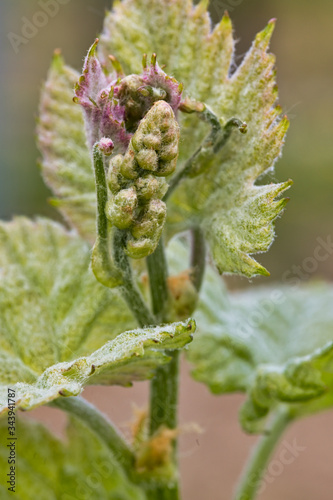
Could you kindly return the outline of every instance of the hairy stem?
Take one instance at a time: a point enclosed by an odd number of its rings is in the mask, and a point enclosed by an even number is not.
[[[191,261],[192,277],[192,281],[197,291],[199,292],[201,288],[203,280],[205,270],[206,258],[206,248],[205,241],[202,229],[200,227],[196,227],[192,229],[192,246]]]
[[[150,430],[152,436],[161,425],[165,425],[170,428],[174,428],[176,424],[177,389],[178,383],[178,352],[169,353],[171,357],[170,363],[157,369],[155,376],[151,383],[151,407]],[[168,291],[167,278],[168,274],[163,242],[161,239],[157,248],[153,254],[147,258],[147,263],[154,316],[160,321],[165,321],[166,307],[168,299]]]
[[[114,258],[117,268],[122,272],[123,284],[120,288],[123,296],[138,322],[141,327],[143,327],[156,324],[156,320],[153,314],[151,313],[146,304],[139,289],[134,281],[131,266],[128,258],[124,251],[124,248],[126,240],[126,234],[124,230],[115,229],[114,234],[113,249],[114,247]]]
[[[185,163],[184,167],[175,175],[173,177],[170,183],[168,190],[163,199],[165,203],[170,197],[179,184],[191,171],[199,155],[202,151],[203,147],[203,143]]]
[[[150,410],[150,434],[153,435],[162,425],[171,429],[176,429],[178,421],[177,417],[178,401],[179,371],[179,351],[169,351],[165,352],[172,358],[168,364],[158,368],[154,378],[151,383]],[[172,481],[169,479],[166,483],[156,484],[147,492],[149,500],[180,500],[180,493],[178,471],[177,442],[175,439],[174,444],[174,453],[173,457],[175,469],[175,475]]]
[[[222,131],[222,133],[218,139],[214,144],[213,148],[214,154],[218,153],[223,146],[225,145],[229,138],[234,128],[238,128],[239,131],[244,135],[247,131],[247,127],[246,123],[245,123],[240,120],[236,118],[231,118],[225,125]]]
[[[254,450],[242,475],[234,500],[254,500],[259,487],[261,479],[268,464],[270,458],[282,434],[292,419],[289,413],[285,408],[282,408],[277,411],[267,434],[259,439],[259,441]]]
[[[105,207],[108,200],[107,184],[106,183],[104,161],[104,156],[99,148],[99,144],[96,143],[93,150],[93,163],[94,167],[95,181],[97,200],[97,233],[100,238],[104,240],[108,240],[108,221],[105,212]],[[109,255],[108,251],[106,251],[106,257],[110,256]]]
[[[110,227],[105,213],[105,209],[108,199],[108,193],[105,173],[104,156],[97,142],[93,151],[93,162],[94,168],[97,199],[97,239],[93,250],[92,259],[92,268],[96,278],[99,281],[105,286],[112,288],[120,285],[123,296],[136,319],[141,327],[155,324],[155,319],[149,310],[139,290],[133,280],[132,271],[129,260],[124,251],[126,236],[126,232],[118,229],[114,230],[113,248],[114,252],[114,261],[112,257],[109,246],[109,239]]]
[[[168,275],[166,258],[164,250],[164,246],[162,238],[161,238],[155,251],[147,259],[147,266],[148,270],[151,294],[152,306],[154,314],[158,323],[164,322],[167,320],[166,313],[169,292],[168,291],[167,279]]]
[[[204,111],[197,113],[198,117],[211,125],[211,131],[203,142],[189,159],[185,163],[183,167],[172,179],[168,190],[164,198],[165,202],[171,195],[183,178],[191,174],[195,169],[199,156],[203,155],[205,158],[208,157],[213,156],[219,152],[221,148],[225,145],[229,138],[233,129],[236,128],[242,133],[246,133],[247,129],[247,124],[236,118],[231,118],[222,128],[218,118],[213,111],[206,107],[205,107]]]
[[[179,373],[179,351],[166,351],[171,359],[169,363],[157,369],[154,377],[151,383],[150,404],[150,435],[153,435],[161,426],[165,426],[171,429],[177,428],[177,417]],[[156,250],[147,260],[151,294],[154,315],[160,321],[165,321],[166,317],[168,297],[168,288],[167,281],[168,273],[162,238]],[[148,498],[151,500],[179,500],[178,474],[171,483],[158,485],[148,492]],[[175,466],[177,463],[177,457],[176,444],[175,442],[174,453]]]
[[[97,216],[96,220],[97,232],[97,238],[93,249],[91,265],[96,279],[105,286],[112,288],[122,283],[122,277],[120,271],[115,267],[110,254],[109,243],[109,223],[105,213],[105,209],[108,198],[108,193],[105,174],[104,157],[97,142],[93,149],[93,162],[97,201]]]
[[[157,369],[155,376],[151,383],[151,395],[150,404],[151,408],[150,419],[150,434],[152,435],[163,425],[171,429],[177,428],[178,385],[179,363],[179,351],[167,351],[166,353],[171,357],[171,361],[167,364]]]
[[[130,448],[121,434],[115,428],[105,415],[102,414],[98,409],[81,397],[65,397],[63,398],[59,398],[49,404],[49,406],[60,409],[78,418],[88,426],[109,448],[118,462],[122,465],[127,472],[133,467],[134,461],[134,456]]]

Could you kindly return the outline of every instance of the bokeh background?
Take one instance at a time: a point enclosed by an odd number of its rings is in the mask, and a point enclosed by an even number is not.
[[[260,256],[260,260],[271,272],[271,278],[259,278],[250,283],[237,277],[227,280],[232,288],[282,281],[285,272],[296,266],[303,268],[304,260],[312,256],[319,237],[326,239],[332,235],[333,201],[332,79],[333,75],[333,2],[329,0],[212,0],[211,9],[213,22],[217,22],[227,8],[234,23],[237,46],[236,63],[240,62],[255,34],[274,16],[278,21],[271,48],[277,56],[278,83],[281,103],[292,122],[283,157],[278,162],[273,179],[282,180],[292,178],[295,184],[289,192],[291,201],[283,218],[277,222],[277,239],[267,255]],[[67,62],[79,70],[88,46],[101,30],[105,8],[110,8],[110,0],[69,0],[62,5],[58,14],[30,40],[15,52],[8,38],[9,33],[21,34],[24,16],[29,20],[40,8],[36,0],[0,0],[1,41],[0,46],[0,218],[9,219],[15,214],[59,216],[48,206],[47,199],[50,194],[42,181],[37,167],[38,153],[35,144],[35,121],[40,87],[48,69],[53,50],[60,47]],[[182,424],[197,422],[204,430],[204,434],[184,433],[181,442],[181,462],[185,500],[230,500],[233,485],[256,438],[247,436],[241,431],[237,421],[237,413],[242,400],[241,396],[212,397],[204,386],[191,382],[188,365],[182,367],[181,403],[180,416]],[[296,442],[305,449],[277,475],[271,477],[259,500],[331,500],[333,488],[333,411],[304,420],[292,426],[286,434],[280,447]],[[132,402],[145,407],[148,392],[147,383],[138,383],[131,389],[107,388],[89,388],[84,394],[125,429],[132,416]],[[44,408],[29,415],[46,422],[56,433],[61,434],[65,423],[65,417],[55,410]],[[303,279],[333,279],[333,257],[329,257]]]

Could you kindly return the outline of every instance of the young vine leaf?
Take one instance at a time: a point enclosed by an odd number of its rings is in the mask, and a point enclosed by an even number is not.
[[[78,420],[71,418],[68,425],[66,435],[66,441],[60,440],[53,435],[42,425],[20,418],[18,422],[20,448],[16,458],[16,466],[20,473],[20,479],[15,486],[15,497],[19,500],[55,500],[59,499],[72,500],[79,498],[97,498],[103,500],[107,500],[111,498],[126,500],[146,500],[146,494],[129,479],[118,460],[106,445],[87,427]],[[8,467],[8,441],[1,440],[0,449],[0,495],[3,500],[10,500],[14,494],[6,488],[11,486],[6,482],[10,479],[6,475]],[[3,418],[0,422],[0,434],[5,436],[7,429],[7,421]]]
[[[270,246],[274,238],[273,222],[285,206],[286,200],[274,200],[290,186],[291,182],[258,186],[254,183],[263,174],[272,168],[280,153],[289,123],[286,117],[281,117],[281,109],[277,104],[277,91],[274,66],[275,58],[266,51],[275,25],[273,20],[257,35],[253,44],[240,66],[232,74],[234,46],[231,22],[227,14],[213,30],[207,9],[207,2],[203,1],[194,7],[191,0],[183,0],[151,2],[147,0],[126,0],[117,4],[106,18],[100,46],[100,58],[104,61],[109,53],[115,53],[127,72],[139,72],[139,53],[155,51],[161,64],[165,65],[167,72],[183,83],[185,96],[206,103],[218,118],[222,127],[235,117],[246,123],[248,133],[244,135],[235,130],[224,146],[212,156],[210,149],[201,155],[194,169],[200,173],[192,178],[185,178],[168,203],[168,225],[170,234],[198,224],[202,225],[215,262],[220,272],[238,273],[249,277],[258,274],[268,274],[267,270],[252,258],[251,254],[266,251]],[[195,152],[208,131],[206,123],[198,124],[197,114],[193,115],[179,114],[181,133],[179,166]],[[162,21],[167,31],[160,29]]]
[[[0,413],[6,411],[8,402],[7,387],[15,390],[18,408],[31,409],[60,397],[78,395],[87,384],[117,384],[127,386],[133,381],[151,378],[158,365],[168,362],[169,358],[163,351],[182,348],[191,341],[195,326],[193,320],[154,328],[135,330],[135,322],[128,308],[117,293],[102,286],[95,279],[89,267],[91,248],[75,234],[68,232],[59,224],[42,219],[34,222],[19,217],[10,223],[1,223],[0,228],[0,396]]]
[[[333,313],[330,305],[333,299],[333,289],[330,285],[323,283],[305,285],[294,288],[280,285],[273,287],[262,287],[232,294],[228,293],[221,279],[210,267],[207,272],[196,316],[198,328],[198,335],[188,351],[187,357],[193,366],[193,378],[207,385],[214,394],[241,392],[247,393],[247,399],[240,412],[240,420],[244,429],[249,432],[258,432],[263,431],[266,419],[279,405],[288,405],[290,414],[295,419],[333,406]],[[178,246],[170,250],[179,257],[183,250]]]
[[[56,55],[42,94],[40,120],[38,131],[40,148],[43,155],[42,169],[45,180],[56,196],[55,203],[71,224],[90,242],[95,242],[95,209],[96,197],[88,148],[85,144],[84,123],[79,106],[72,102],[74,85],[78,82],[75,100],[83,106],[86,119],[95,127],[97,115],[102,117],[98,130],[94,128],[93,138],[114,130],[114,122],[126,135],[126,143],[152,104],[163,99],[171,105],[180,124],[180,145],[178,165],[170,185],[202,143],[202,148],[193,161],[193,167],[173,191],[168,201],[166,229],[169,235],[199,224],[203,229],[219,271],[250,276],[269,273],[251,255],[269,249],[274,237],[274,220],[281,214],[287,199],[276,199],[291,185],[291,181],[278,184],[256,185],[257,179],[272,168],[280,154],[289,122],[277,104],[277,91],[273,55],[267,52],[274,25],[274,20],[259,34],[239,67],[233,72],[234,42],[231,23],[227,14],[213,30],[205,0],[194,6],[191,0],[183,0],[151,2],[147,0],[124,0],[115,4],[113,10],[107,14],[99,45],[95,44],[86,61],[86,72],[81,77],[65,66],[60,56]],[[208,114],[214,118],[215,136],[210,143]],[[103,71],[111,65],[109,55],[115,70],[108,78]],[[98,86],[90,85],[93,69],[98,77]],[[147,58],[142,55],[153,53],[152,66],[147,66]],[[117,152],[117,132],[112,138]],[[157,65],[155,52],[161,66]]]

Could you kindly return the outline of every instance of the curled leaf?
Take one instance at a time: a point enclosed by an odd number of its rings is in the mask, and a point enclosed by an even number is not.
[[[90,247],[76,235],[68,232],[60,225],[44,219],[34,223],[22,217],[0,225],[0,388],[0,412],[6,411],[8,401],[7,392],[8,386],[16,392],[17,408],[30,409],[60,397],[80,394],[86,384],[113,384],[128,385],[134,380],[141,380],[152,376],[156,367],[169,360],[163,350],[181,348],[191,341],[194,325],[192,321],[142,330],[133,330],[135,323],[131,313],[119,295],[99,284],[89,268],[90,256]]]
[[[125,125],[125,107],[120,104],[114,97],[117,80],[117,76],[113,73],[109,75],[105,72],[96,56],[98,38],[90,48],[84,64],[83,72],[75,86],[75,95],[74,102],[79,103],[82,107],[84,112],[88,142],[91,149],[97,141],[104,137],[111,139],[114,143],[116,152],[123,153],[126,149],[129,143],[131,136],[126,130]]]

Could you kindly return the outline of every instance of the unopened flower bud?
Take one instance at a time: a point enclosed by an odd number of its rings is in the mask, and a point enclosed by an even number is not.
[[[114,149],[114,145],[113,141],[109,138],[103,137],[99,142],[99,148],[102,152],[104,155],[109,156],[111,155]]]
[[[125,253],[131,258],[136,259],[140,259],[146,257],[152,253],[153,253],[157,245],[159,239],[158,237],[157,241],[148,239],[139,239],[141,240],[130,239],[127,243],[125,250]],[[159,238],[160,236],[162,234],[159,234]]]
[[[170,162],[176,158],[177,158],[178,154],[178,145],[173,143],[173,144],[165,146],[160,152],[160,154],[159,156],[162,161],[166,162]]]
[[[133,187],[131,188],[122,190],[116,195],[107,203],[105,211],[108,218],[113,225],[120,229],[126,229],[130,228],[134,221],[135,211],[137,207],[138,201],[135,188]]]
[[[143,142],[144,146],[147,148],[155,149],[156,150],[160,148],[161,146],[161,135],[159,131],[157,129],[157,133],[153,134],[149,134],[144,137]]]
[[[110,160],[109,169],[107,178],[108,186],[112,194],[116,194],[122,189],[126,189],[128,183],[121,173],[121,166],[124,159],[124,155],[117,155]]]
[[[205,105],[202,103],[198,101],[191,99],[187,97],[180,103],[179,108],[180,110],[185,113],[195,113],[193,112],[202,113],[205,109]]]
[[[127,152],[121,165],[121,173],[124,177],[128,179],[133,180],[137,179],[139,175],[137,167],[137,164],[135,160],[135,153],[130,147],[128,151],[129,152]]]
[[[135,186],[137,191],[138,198],[143,200],[148,201],[153,198],[157,198],[162,199],[166,193],[168,188],[168,185],[164,178],[157,178],[150,174],[143,177],[138,178],[135,182]]]
[[[154,172],[158,170],[158,165],[159,161],[156,151],[155,151],[151,149],[146,149],[142,149],[137,153],[136,157],[139,167],[143,169],[144,170],[146,170]]]
[[[169,104],[164,101],[158,101],[150,110],[140,124],[130,143],[129,150],[134,156],[140,168],[154,173],[154,175],[164,177],[170,175],[175,171],[178,155],[179,133],[179,127],[174,115],[173,111]]]
[[[144,215],[139,219],[141,220],[136,221],[131,229],[131,233],[134,238],[138,239],[146,237],[152,239],[157,232],[160,227],[164,224],[166,217],[166,207],[165,203],[158,199],[154,199],[150,201],[150,202],[145,211]]]
[[[171,107],[166,101],[157,101],[141,121],[136,132],[133,136],[125,155],[118,155],[111,159],[108,174],[108,186],[113,196],[106,206],[105,212],[112,225],[119,229],[128,231],[126,246],[126,254],[135,259],[146,257],[154,252],[161,236],[166,218],[166,206],[162,199],[167,191],[168,185],[164,177],[172,174],[175,170],[178,155],[179,127]],[[127,84],[134,84],[135,80],[129,77]],[[128,92],[131,87],[127,87]]]
[[[149,86],[139,87],[138,92],[140,93],[145,97],[150,97],[154,101],[163,100],[167,98],[167,94],[165,90],[160,88],[157,88]]]

